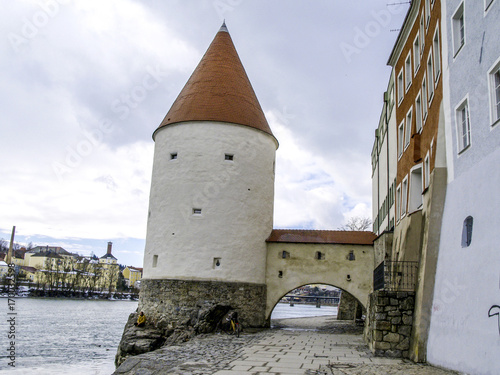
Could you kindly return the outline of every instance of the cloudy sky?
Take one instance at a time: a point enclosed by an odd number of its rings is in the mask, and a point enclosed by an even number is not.
[[[398,1],[376,0],[199,0],[195,1],[167,0],[25,0],[5,2],[0,15],[0,114],[0,238],[9,240],[12,227],[16,225],[16,241],[23,244],[62,246],[73,253],[104,255],[108,241],[113,241],[113,253],[121,264],[142,266],[154,142],[151,137],[211,42],[224,20],[270,125],[280,144],[277,154],[274,228],[338,229],[350,216],[371,216],[371,177],[370,154],[390,71],[386,63],[409,5],[386,5]]]

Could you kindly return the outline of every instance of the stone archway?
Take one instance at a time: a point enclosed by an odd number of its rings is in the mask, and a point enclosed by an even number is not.
[[[368,301],[368,297],[373,287],[373,245],[332,244],[290,243],[268,243],[267,254],[267,261],[266,284],[267,288],[266,307],[266,319],[270,319],[270,314],[280,299],[290,291],[304,285],[313,284],[325,284],[335,286],[349,293],[354,297],[366,308]]]

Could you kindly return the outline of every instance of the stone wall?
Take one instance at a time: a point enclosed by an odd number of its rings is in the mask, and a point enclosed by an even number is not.
[[[365,329],[365,340],[368,344],[371,351],[378,356],[405,358],[409,358],[409,352],[413,320],[413,315],[415,299],[415,292],[397,292],[380,290],[372,293],[369,298],[368,314]]]
[[[339,320],[351,320],[360,319],[363,314],[363,306],[359,303],[357,299],[347,292],[342,290],[340,300],[338,307],[337,318]]]
[[[131,314],[124,330],[115,359],[116,367],[124,362],[128,357],[155,350],[164,345],[173,345],[177,343],[187,341],[197,334],[213,332],[225,314],[232,310],[238,311],[238,319],[244,329],[252,327],[269,327],[270,321],[265,319],[266,299],[266,286],[257,284],[209,281],[169,280],[160,280],[142,279],[138,311],[143,311],[146,316],[146,327],[137,328],[133,325],[137,318],[137,313]]]
[[[239,320],[244,327],[268,327],[270,322],[265,319],[266,286],[257,284],[230,282],[152,279],[142,279],[139,305],[139,311],[144,311],[151,323],[158,327],[163,328],[169,325],[173,326],[184,325],[195,325],[202,315],[219,307],[221,310],[228,309],[236,310],[239,315]],[[202,330],[210,330],[209,326]]]

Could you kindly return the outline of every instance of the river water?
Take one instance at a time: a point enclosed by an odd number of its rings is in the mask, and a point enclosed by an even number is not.
[[[127,301],[87,300],[20,298],[15,299],[15,368],[8,365],[11,360],[4,354],[9,353],[10,341],[8,337],[9,324],[7,320],[11,317],[7,298],[0,298],[0,373],[45,375],[52,374],[99,375],[103,374],[110,375],[114,370],[114,358],[127,318],[137,307],[137,302]]]
[[[110,375],[114,370],[114,358],[127,318],[137,307],[137,302],[125,301],[77,300],[60,299],[16,298],[10,307],[8,298],[0,298],[0,373],[16,374],[59,375],[65,374],[84,375]],[[337,307],[325,306],[317,308],[313,305],[296,305],[292,307],[287,304],[278,304],[271,315],[271,319],[277,319],[310,316],[336,315]],[[15,317],[15,346],[15,368],[8,365],[12,362],[9,358],[10,339],[8,337],[10,326],[8,319]]]

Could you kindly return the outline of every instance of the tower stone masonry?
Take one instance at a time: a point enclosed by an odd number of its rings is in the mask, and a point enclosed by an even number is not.
[[[144,274],[141,285],[139,307],[157,327],[189,324],[202,331],[206,329],[197,325],[198,320],[209,321],[216,316],[201,316],[220,313],[230,308],[238,311],[242,325],[259,327],[268,325],[265,315],[266,287],[266,240],[271,233],[273,222],[275,152],[278,146],[243,67],[227,29],[224,23],[203,57],[153,136],[155,146],[144,262]]]

